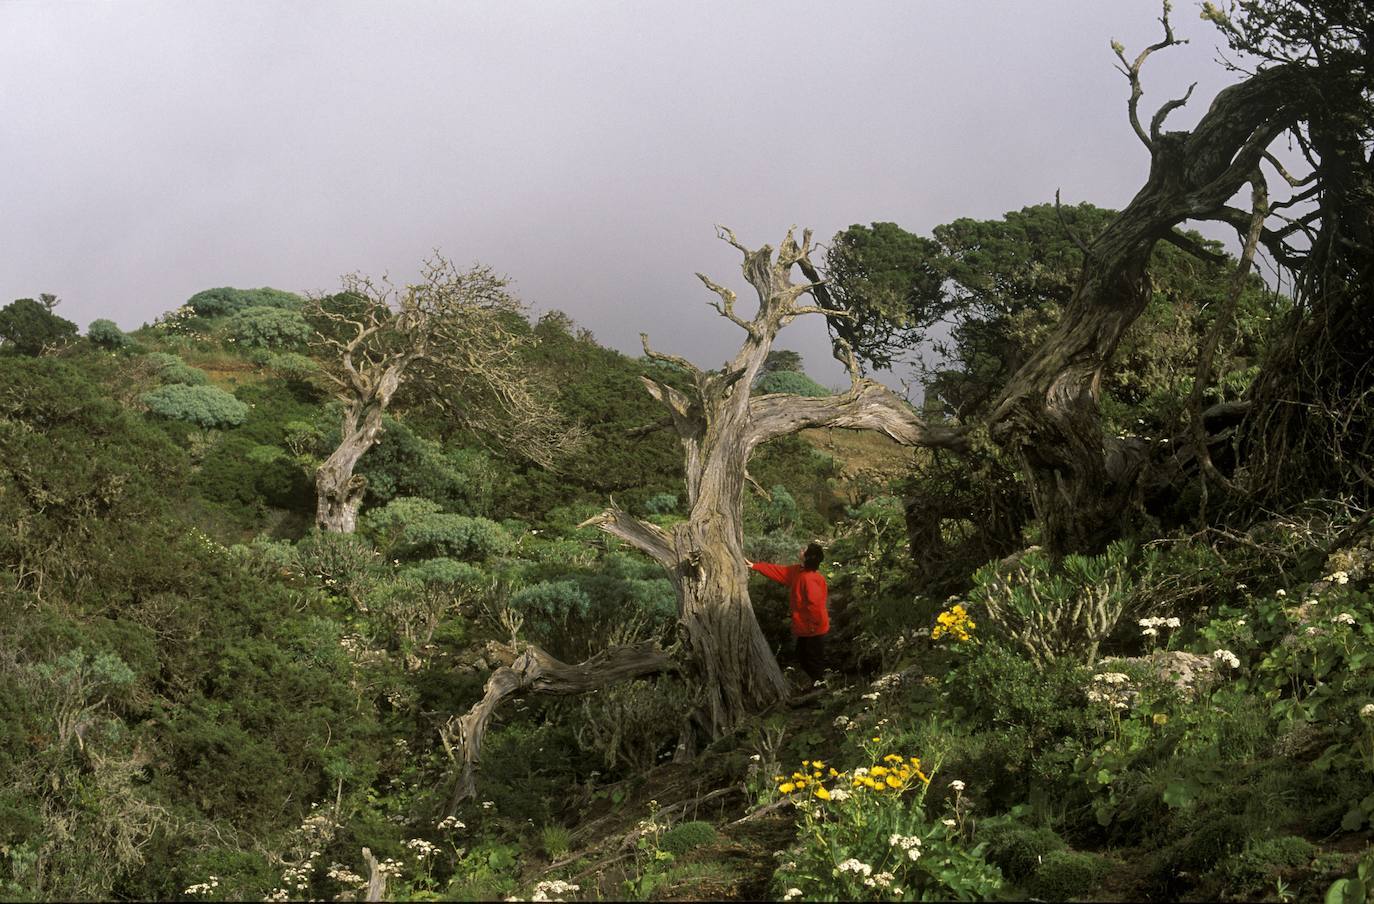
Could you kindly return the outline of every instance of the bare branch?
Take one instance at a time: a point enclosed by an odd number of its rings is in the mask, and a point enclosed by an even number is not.
[[[1055,209],[1056,215],[1063,230],[1066,235],[1085,256],[1089,254],[1089,247],[1070,227],[1062,214],[1060,190],[1056,188],[1055,201]]]
[[[1186,105],[1198,83],[1194,82],[1189,87],[1183,96],[1169,101],[1160,107],[1152,118],[1150,126],[1150,133],[1153,141],[1157,141],[1164,121],[1172,111]]]
[[[648,333],[640,333],[641,342],[645,356],[653,360],[664,362],[680,368],[690,375],[698,378],[701,374],[700,369],[687,359],[679,356],[655,351],[650,347]]]
[[[699,272],[695,274],[703,283],[708,288],[722,298],[722,303],[710,302],[711,306],[717,310],[722,316],[744,329],[752,336],[756,338],[760,337],[760,330],[756,323],[744,320],[734,313],[734,304],[737,299],[736,293],[731,290],[721,286],[703,274]]]
[[[1299,179],[1290,174],[1278,159],[1270,152],[1266,150],[1262,157],[1273,166],[1282,178],[1292,187],[1300,187],[1315,181],[1318,174],[1315,170],[1302,179]]]
[[[883,385],[871,380],[859,380],[847,393],[817,398],[809,398],[786,394],[769,394],[752,398],[750,408],[751,420],[747,440],[751,448],[770,439],[810,427],[826,426],[879,431],[903,445],[937,447],[962,452],[968,449],[968,440],[964,429],[927,425],[908,404]]]
[[[648,555],[666,569],[671,570],[678,564],[678,557],[669,534],[657,526],[634,517],[620,508],[613,501],[605,511],[581,523],[578,527],[594,526],[606,533],[623,540]]]
[[[495,710],[507,699],[529,693],[549,695],[578,695],[637,678],[678,669],[676,662],[650,642],[639,644],[609,648],[582,663],[571,665],[561,662],[536,646],[528,645],[509,665],[496,669],[486,682],[483,698],[458,720],[454,731],[457,741],[452,754],[460,769],[455,789],[447,807],[450,816],[460,803],[476,794],[475,773],[479,762],[483,737]]]
[[[1146,59],[1154,52],[1176,44],[1188,43],[1176,39],[1169,21],[1170,3],[1166,0],[1160,21],[1163,26],[1165,34],[1162,40],[1145,48],[1137,57],[1133,63],[1128,63],[1125,56],[1125,48],[1120,42],[1113,40],[1111,46],[1122,64],[1122,72],[1128,79],[1132,90],[1128,103],[1129,120],[1134,130],[1143,144],[1153,152],[1154,146],[1151,135],[1147,134],[1140,123],[1138,112],[1139,101],[1143,94],[1140,78],[1140,70]]]
[[[1163,235],[1163,239],[1184,251],[1209,263],[1216,264],[1224,264],[1227,260],[1227,255],[1207,249],[1202,243],[1191,237],[1174,229]]]

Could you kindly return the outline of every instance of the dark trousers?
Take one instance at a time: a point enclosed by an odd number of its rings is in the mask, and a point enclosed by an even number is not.
[[[807,637],[796,637],[796,653],[801,667],[812,680],[817,680],[821,678],[825,670],[825,635]]]

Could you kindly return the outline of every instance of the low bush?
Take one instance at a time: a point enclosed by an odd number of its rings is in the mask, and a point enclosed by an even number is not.
[[[142,394],[139,399],[152,412],[157,415],[207,428],[217,428],[233,426],[243,423],[249,411],[248,407],[229,393],[212,386],[193,386],[182,384],[169,384]]]
[[[87,331],[87,337],[92,344],[108,350],[115,350],[129,347],[132,343],[132,339],[119,328],[111,319],[97,319],[89,324]]]
[[[1026,893],[1038,899],[1048,901],[1067,901],[1078,898],[1097,898],[1093,893],[1110,870],[1110,864],[1100,856],[1088,853],[1065,850],[1056,850],[1048,853],[1025,887]]]
[[[689,821],[678,824],[665,832],[659,842],[659,846],[675,855],[680,856],[698,847],[713,843],[719,836],[712,823],[701,821]]]
[[[279,348],[299,345],[311,336],[311,328],[299,311],[273,307],[247,307],[232,314],[225,323],[225,331],[229,339],[239,345],[250,348]]]

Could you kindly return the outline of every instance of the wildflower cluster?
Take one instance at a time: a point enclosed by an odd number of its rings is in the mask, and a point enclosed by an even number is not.
[[[366,885],[368,881],[341,863],[332,863],[327,873],[327,877],[347,886],[358,887]]]
[[[937,640],[947,636],[953,636],[956,641],[963,642],[970,640],[976,624],[969,616],[962,604],[955,604],[949,609],[937,615],[937,625],[931,630],[931,639]]]
[[[882,758],[883,762],[867,768],[861,767],[854,770],[852,780],[853,788],[862,787],[878,793],[890,791],[900,793],[912,785],[913,780],[918,780],[924,784],[929,784],[929,778],[921,769],[921,760],[913,756],[905,759],[898,754],[888,754]]]
[[[1181,620],[1176,617],[1150,617],[1137,620],[1144,637],[1154,637],[1158,635],[1161,628],[1174,629],[1181,627]]]
[[[218,877],[212,875],[208,877],[207,882],[194,884],[185,889],[183,893],[187,895],[196,895],[207,894],[219,886],[219,882]]]
[[[915,861],[921,856],[921,838],[917,836],[905,836],[894,832],[888,839],[888,845],[901,850],[908,860]]]
[[[1122,673],[1112,672],[1095,674],[1091,678],[1092,683],[1086,693],[1089,702],[1100,704],[1111,710],[1123,710],[1128,708],[1132,693],[1128,685],[1129,677]]]
[[[778,775],[773,778],[778,783],[778,791],[783,794],[789,794],[812,787],[814,796],[823,800],[831,800],[831,793],[824,785],[824,780],[838,778],[841,774],[832,767],[827,767],[825,763],[819,760],[811,761],[804,760],[801,764],[801,771],[793,772],[790,777]]]
[[[433,855],[437,850],[437,846],[426,840],[418,838],[413,838],[405,841],[405,847],[409,848],[417,857],[423,860]]]
[[[1233,669],[1239,668],[1240,662],[1238,658],[1233,652],[1223,649],[1217,649],[1212,654],[1214,659],[1227,665]]]
[[[533,890],[529,900],[535,902],[559,901],[563,900],[560,896],[580,891],[579,885],[561,880],[546,880],[538,883]]]

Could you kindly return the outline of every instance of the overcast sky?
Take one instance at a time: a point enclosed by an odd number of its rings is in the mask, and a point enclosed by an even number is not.
[[[988,218],[1054,197],[1119,208],[1141,187],[1149,159],[1125,119],[1126,86],[1108,44],[1117,37],[1132,55],[1161,34],[1155,2],[658,2],[501,2],[173,0],[0,0],[0,302],[50,291],[64,299],[58,312],[83,327],[102,316],[134,329],[209,286],[270,286],[301,292],[333,289],[344,272],[388,273],[399,282],[416,275],[420,260],[436,247],[461,264],[479,260],[508,275],[535,313],[561,308],[610,347],[636,354],[641,330],[658,347],[715,367],[738,347],[738,330],[710,310],[698,269],[750,299],[736,252],[715,238],[713,223],[731,226],[746,245],[777,244],[793,223],[825,239],[854,222],[893,221],[919,233],[960,216]],[[1154,55],[1146,66],[1144,112],[1199,81],[1193,103],[1169,120],[1174,129],[1191,125],[1231,75],[1215,62],[1218,34],[1183,2],[1173,13],[1177,34],[1192,43]],[[832,385],[842,381],[818,317],[785,330],[777,344],[803,352],[811,374]]]

